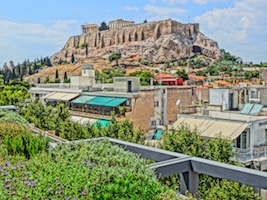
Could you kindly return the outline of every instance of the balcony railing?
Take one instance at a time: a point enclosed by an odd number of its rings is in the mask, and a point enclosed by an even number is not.
[[[254,146],[252,150],[253,153],[251,153],[251,148],[242,149],[240,148],[233,148],[233,149],[235,153],[234,157],[235,159],[239,159],[241,161],[246,161],[262,157],[266,157],[267,155],[267,145],[261,145],[257,146]]]
[[[51,83],[53,84],[37,84],[36,87],[41,88],[54,88],[63,89],[67,89],[78,90],[76,89],[83,90],[88,90],[88,86],[78,85],[72,85],[68,83],[53,83],[55,84]]]

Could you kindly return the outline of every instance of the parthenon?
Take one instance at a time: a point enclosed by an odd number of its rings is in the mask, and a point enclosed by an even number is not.
[[[128,26],[130,26],[134,25],[134,21],[129,21],[121,19],[116,19],[118,20],[110,21],[109,24],[109,28],[112,29],[120,28]]]

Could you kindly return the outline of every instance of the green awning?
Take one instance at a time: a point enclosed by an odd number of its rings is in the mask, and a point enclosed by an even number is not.
[[[95,98],[95,96],[81,96],[77,98],[72,101],[71,102],[71,103],[78,104],[84,104],[89,101]]]
[[[103,106],[107,103],[113,100],[115,98],[111,97],[103,97],[97,96],[99,97],[96,97],[85,104],[92,105]]]
[[[163,130],[159,129],[157,129],[152,139],[157,140],[159,140],[161,137],[163,133]]]
[[[128,100],[128,98],[114,98],[114,99],[110,101],[105,104],[104,105],[104,106],[115,107],[116,107]]]

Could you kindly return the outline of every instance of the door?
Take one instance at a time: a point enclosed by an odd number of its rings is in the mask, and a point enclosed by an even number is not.
[[[128,81],[128,88],[127,92],[132,92],[132,81]]]

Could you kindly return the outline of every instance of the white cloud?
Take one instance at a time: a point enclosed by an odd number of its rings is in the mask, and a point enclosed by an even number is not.
[[[59,20],[50,25],[37,24],[27,23],[20,23],[12,21],[6,20],[0,20],[0,26],[2,31],[0,33],[0,65],[10,60],[14,60],[16,62],[20,62],[24,60],[22,59],[35,57],[43,55],[44,56],[49,56],[57,50],[60,50],[66,41],[69,36],[70,30],[68,29],[74,25],[76,30],[76,20]],[[38,48],[38,51],[35,49]]]
[[[188,3],[187,2],[188,0],[163,0],[163,2],[168,4],[169,5],[179,4],[177,3],[182,4]]]
[[[219,42],[220,45],[227,50],[239,56],[243,57],[244,60],[249,60],[258,61],[266,59],[264,53],[267,49],[267,43],[265,38],[267,37],[266,23],[267,17],[267,4],[265,0],[260,0],[256,1],[250,0],[240,0],[235,3],[233,7],[228,8],[224,9],[215,9],[195,18],[195,21],[200,23],[200,29],[204,30],[204,32],[212,38]]]
[[[162,15],[161,16],[167,15],[169,16],[173,14],[178,15],[180,15],[186,13],[186,11],[184,9],[171,7],[159,7],[148,4],[146,6],[145,4],[144,10],[150,14]]]
[[[202,5],[206,4],[210,1],[208,0],[192,0],[196,3]]]
[[[126,11],[132,11],[136,12],[140,11],[140,8],[136,6],[125,6],[124,9]]]

